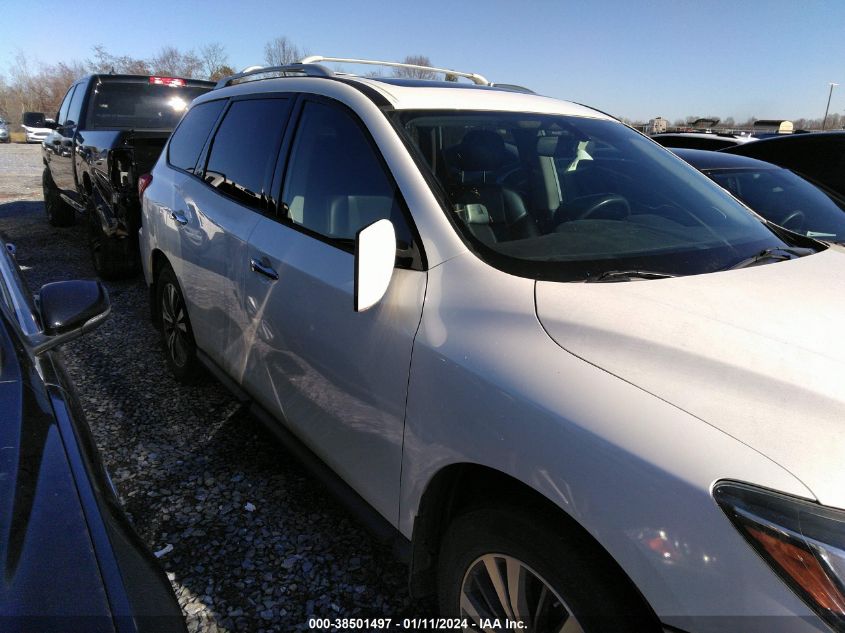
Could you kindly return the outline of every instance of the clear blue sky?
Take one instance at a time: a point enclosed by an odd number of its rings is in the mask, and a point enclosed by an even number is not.
[[[426,54],[435,65],[481,73],[493,81],[524,84],[543,94],[581,102],[623,117],[646,119],[658,115],[672,119],[692,115],[744,118],[818,118],[823,115],[830,81],[843,85],[834,89],[830,112],[845,112],[845,0],[713,0],[696,2],[681,0],[468,0],[407,2],[322,0],[314,2],[211,0],[200,3],[183,0],[146,0],[134,3],[36,0],[3,0],[0,73],[6,74],[18,50],[43,63],[90,58],[93,44],[102,44],[112,53],[148,58],[166,44],[186,50],[217,41],[224,45],[235,69],[262,62],[264,42],[282,34],[313,54],[400,60],[408,54]]]

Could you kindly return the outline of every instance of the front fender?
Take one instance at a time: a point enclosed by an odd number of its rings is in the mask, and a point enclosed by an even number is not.
[[[557,347],[541,327],[534,312],[534,282],[496,271],[468,253],[431,269],[422,322],[414,347],[406,417],[399,528],[409,538],[424,489],[442,468],[459,463],[479,464],[500,471],[546,497],[587,530],[623,568],[663,622],[697,630],[715,630],[715,616],[815,616],[781,582],[743,540],[711,498],[711,486],[722,477],[745,481],[812,499],[812,493],[779,465],[710,425]],[[718,620],[722,631],[744,630],[742,620]],[[777,619],[787,626],[795,626],[795,617]]]

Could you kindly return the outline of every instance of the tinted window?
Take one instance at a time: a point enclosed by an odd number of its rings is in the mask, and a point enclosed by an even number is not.
[[[203,147],[213,126],[226,102],[222,100],[216,100],[197,105],[189,111],[171,138],[168,151],[168,160],[171,165],[193,173],[196,164]]]
[[[385,218],[392,220],[402,249],[411,243],[410,232],[402,214],[402,204],[396,186],[386,172],[373,147],[361,128],[349,114],[339,108],[316,102],[308,102],[304,107],[288,168],[282,200],[287,206],[287,219],[293,223],[330,238],[341,240],[343,246],[349,248],[358,231],[377,220]]]
[[[81,117],[82,103],[86,92],[84,84],[80,84],[76,88],[73,95],[68,109],[66,123],[79,124],[81,121]]]
[[[255,207],[261,207],[266,197],[267,188],[277,156],[279,143],[289,111],[289,100],[276,98],[247,100],[233,102],[216,132],[203,178],[208,184],[240,202]]]
[[[748,169],[744,170],[716,170],[707,172],[711,178],[743,201],[765,218],[788,229],[808,236],[826,240],[845,241],[845,201],[833,194],[826,194],[823,190],[785,169]]]
[[[38,112],[24,112],[22,116],[22,124],[29,127],[44,127],[45,118],[44,113]]]
[[[448,214],[479,255],[508,271],[534,278],[572,281],[598,278],[605,272],[622,270],[651,271],[671,275],[689,275],[725,269],[768,249],[789,246],[738,202],[692,167],[638,133],[614,121],[578,117],[509,112],[432,111],[404,112],[395,115],[448,200]]]
[[[68,91],[60,107],[58,115],[57,124],[63,125],[67,119],[67,115],[69,107],[71,101],[75,86],[72,86]]]
[[[125,129],[138,128],[170,130],[174,128],[192,100],[196,97],[208,91],[206,87],[176,87],[164,85],[151,84],[145,81],[133,83],[108,81],[98,85],[95,89],[90,111],[90,128]]]

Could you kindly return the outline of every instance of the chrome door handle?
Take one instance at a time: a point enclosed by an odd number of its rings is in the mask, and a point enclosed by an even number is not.
[[[180,211],[170,211],[170,218],[176,222],[181,225],[186,225],[188,222],[188,220],[184,213]]]
[[[277,272],[271,267],[263,264],[258,260],[254,258],[250,258],[250,267],[251,271],[261,274],[267,277],[272,280],[278,280],[279,277]]]

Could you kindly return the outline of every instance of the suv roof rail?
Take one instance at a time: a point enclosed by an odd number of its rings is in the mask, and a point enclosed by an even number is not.
[[[306,57],[301,60],[301,65],[315,65],[319,62],[330,62],[384,66],[395,68],[400,68],[420,70],[467,78],[477,85],[490,86],[493,84],[480,74],[422,65],[403,63],[350,58],[340,58],[315,55]]]
[[[334,73],[329,69],[315,63],[296,63],[278,66],[250,66],[238,73],[221,78],[217,83],[215,89],[223,88],[243,78],[255,75],[268,74],[273,74],[285,76],[333,77]]]

